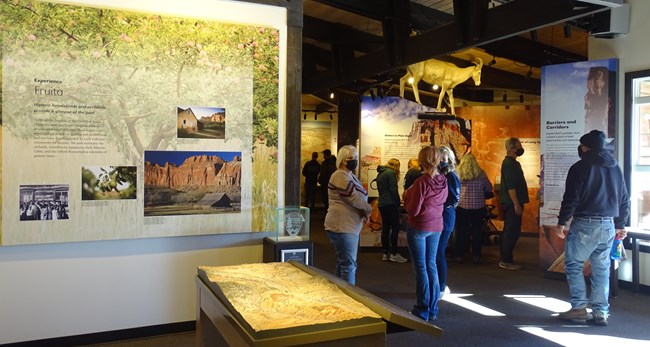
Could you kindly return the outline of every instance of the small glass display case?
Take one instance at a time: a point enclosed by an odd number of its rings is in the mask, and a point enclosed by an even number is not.
[[[276,230],[275,241],[278,242],[301,241],[309,240],[310,224],[310,212],[309,208],[300,206],[302,207],[277,207],[276,223],[277,227]]]

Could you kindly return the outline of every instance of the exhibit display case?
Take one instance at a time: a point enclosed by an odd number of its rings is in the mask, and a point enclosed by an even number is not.
[[[303,263],[309,265],[313,265],[313,243],[309,240],[310,224],[310,210],[306,207],[279,207],[276,211],[276,229],[275,234],[271,237],[265,237],[263,241],[263,262],[283,262],[291,260]]]
[[[291,242],[309,240],[310,226],[310,212],[309,208],[300,206],[302,207],[278,207],[276,211],[276,232],[274,237],[273,237],[276,242]]]
[[[222,346],[296,346],[300,345],[319,346],[384,346],[386,332],[414,330],[437,336],[442,335],[442,329],[413,317],[408,312],[322,271],[300,263],[291,261],[287,263],[246,264],[237,266],[199,267],[197,279],[197,346],[217,345]]]

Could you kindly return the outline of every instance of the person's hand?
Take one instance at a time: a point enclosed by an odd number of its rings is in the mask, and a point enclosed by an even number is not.
[[[523,212],[523,210],[522,205],[518,204],[514,204],[514,211],[517,216],[521,216]]]
[[[627,231],[624,229],[616,229],[616,237],[621,240],[625,239],[627,235]]]
[[[565,239],[565,235],[564,232],[565,226],[563,225],[557,225],[555,228],[555,230],[556,236],[560,238],[561,239]]]

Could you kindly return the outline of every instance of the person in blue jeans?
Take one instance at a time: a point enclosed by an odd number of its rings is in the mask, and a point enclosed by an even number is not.
[[[460,181],[458,176],[455,171],[456,165],[456,157],[453,151],[449,148],[445,146],[440,146],[439,149],[441,153],[442,157],[441,161],[438,166],[438,171],[445,176],[447,180],[448,194],[447,198],[444,204],[443,215],[443,228],[438,245],[436,259],[440,289],[442,294],[450,292],[447,286],[447,266],[446,251],[449,238],[454,230],[456,218],[456,211],[460,198]]]
[[[564,229],[568,220],[572,217],[568,234],[566,238],[564,263],[567,280],[569,286],[571,309],[558,315],[561,320],[590,320],[596,325],[604,326],[608,325],[609,305],[608,299],[609,295],[610,256],[614,238],[624,239],[627,235],[624,228],[630,214],[630,201],[622,172],[610,151],[605,149],[606,137],[602,131],[593,130],[580,138],[580,144],[578,148],[579,161],[572,165],[568,172],[555,234],[561,239],[565,238]],[[591,291],[588,299],[583,267],[588,259],[591,263]],[[592,309],[591,313],[586,309],[589,305]]]
[[[359,235],[363,224],[371,214],[371,207],[367,200],[367,193],[354,173],[358,164],[358,151],[354,146],[346,145],[339,150],[336,163],[337,169],[331,176],[328,183],[329,205],[324,222],[324,227],[335,251],[336,259],[336,276],[353,285],[356,283],[355,277],[357,268],[357,255],[359,243]]]
[[[416,286],[416,303],[411,311],[412,314],[426,321],[437,319],[440,290],[436,260],[438,245],[443,228],[443,206],[448,196],[447,180],[444,175],[438,172],[437,166],[441,160],[442,156],[439,150],[433,146],[426,146],[420,150],[418,157],[423,173],[404,194],[404,201],[407,214],[407,241],[415,274]]]

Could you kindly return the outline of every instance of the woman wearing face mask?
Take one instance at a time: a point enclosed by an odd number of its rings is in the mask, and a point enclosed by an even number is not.
[[[439,147],[442,157],[440,164],[438,164],[438,171],[445,176],[447,180],[448,194],[447,198],[444,204],[443,215],[443,230],[438,245],[436,260],[441,294],[448,293],[450,291],[447,287],[447,262],[445,254],[449,238],[454,229],[456,220],[456,211],[460,198],[460,181],[458,176],[455,171],[456,167],[456,158],[454,152],[449,148],[445,146]]]
[[[336,165],[338,169],[331,176],[328,185],[329,207],[323,224],[336,253],[336,276],[354,285],[357,266],[357,254],[359,242],[359,236],[362,225],[370,216],[371,208],[367,201],[367,193],[354,173],[358,164],[358,151],[353,145],[342,146],[338,153]]]

